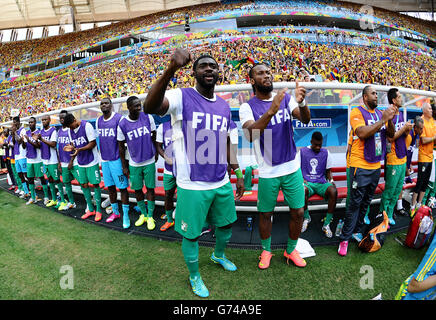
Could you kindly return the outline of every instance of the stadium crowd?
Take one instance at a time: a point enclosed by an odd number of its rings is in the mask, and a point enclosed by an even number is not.
[[[114,111],[110,96],[117,94],[111,81],[93,83],[99,92],[91,91],[82,99],[98,98],[102,115],[97,118],[95,127],[65,110],[59,111],[60,130],[50,125],[51,116],[42,116],[42,129],[36,128],[36,118],[29,118],[29,127],[24,127],[19,116],[14,116],[11,129],[1,133],[0,147],[4,150],[4,160],[7,164],[11,187],[29,206],[43,200],[45,207],[53,207],[60,211],[77,208],[72,187],[73,183],[80,186],[87,206],[81,219],[102,220],[102,181],[108,190],[112,213],[106,220],[106,224],[121,219],[124,230],[130,228],[128,188],[135,195],[139,216],[134,227],[145,225],[150,232],[156,228],[155,217],[156,160],[161,156],[165,164],[163,183],[165,194],[165,222],[160,228],[161,233],[173,228],[183,237],[181,248],[188,271],[193,294],[208,298],[209,292],[200,275],[198,241],[203,228],[211,224],[215,226],[215,247],[210,259],[228,271],[237,271],[236,265],[225,256],[224,251],[232,235],[232,224],[237,220],[235,203],[244,195],[245,181],[235,153],[239,142],[237,127],[232,123],[229,103],[214,94],[215,85],[227,76],[218,71],[227,63],[206,53],[194,58],[192,50],[178,49],[166,56],[167,66],[156,65],[144,103],[133,94],[131,86],[127,85],[122,93],[128,96],[127,103],[128,115],[124,116]],[[274,68],[283,71],[283,62],[273,54],[271,60],[256,63],[241,74],[253,87],[254,96],[240,104],[239,115],[245,138],[252,143],[260,137],[266,140],[270,131],[270,143],[254,143],[259,175],[257,201],[259,232],[262,250],[258,265],[260,269],[268,269],[273,256],[271,248],[272,217],[280,189],[290,209],[288,240],[283,256],[297,267],[304,268],[307,264],[297,249],[297,242],[311,220],[307,207],[309,196],[316,194],[328,201],[328,209],[321,230],[327,238],[334,237],[330,225],[334,218],[337,198],[337,190],[331,171],[333,160],[328,150],[323,147],[323,132],[314,131],[310,146],[296,149],[291,116],[306,124],[312,119],[305,89],[298,81],[307,75],[297,67],[288,80],[297,82],[292,96],[283,89],[273,94]],[[381,162],[386,154],[385,171],[398,170],[396,174],[385,174],[385,185],[379,210],[391,226],[396,225],[394,211],[401,212],[398,203],[409,165],[407,149],[418,147],[418,175],[410,211],[412,216],[427,202],[425,198],[431,170],[420,170],[421,166],[432,168],[436,134],[436,108],[427,103],[423,104],[423,116],[416,118],[413,124],[402,116],[403,96],[396,87],[387,92],[389,107],[379,111],[377,92],[370,83],[362,91],[363,104],[353,109],[350,118],[351,128],[347,154],[347,202],[343,229],[337,234],[340,240],[338,255],[347,256],[348,242],[353,239],[360,245],[365,236],[365,224],[372,225],[377,218],[367,213],[381,176]],[[121,82],[132,72],[135,80],[133,87],[141,88],[142,72],[134,74],[135,66],[128,71],[117,65],[110,65],[105,72],[121,71],[117,75]],[[205,144],[195,142],[192,150],[186,147],[185,137],[204,133],[205,129],[209,135]],[[168,115],[172,119],[157,126],[152,115]],[[208,154],[218,155],[204,163],[204,144],[208,149]],[[40,180],[44,196],[36,193],[35,179]],[[232,187],[229,177],[232,170],[236,176],[236,192]],[[153,67],[153,60],[136,62],[141,66]],[[177,188],[177,204],[167,208]],[[293,42],[274,53],[292,49]],[[244,43],[237,43],[243,53],[248,49]],[[91,82],[97,78],[84,78],[80,81]],[[117,199],[118,190],[121,194],[121,208]],[[194,156],[193,162],[183,162],[188,157]],[[220,45],[223,54],[230,48]],[[97,79],[106,79],[102,70]],[[254,44],[263,45],[258,38]],[[387,146],[386,138],[393,142]]]
[[[296,79],[303,81],[335,81],[353,83],[370,83],[426,90],[434,90],[436,82],[435,68],[436,60],[426,55],[421,55],[387,46],[364,47],[360,46],[316,44],[283,37],[279,38],[246,37],[242,38],[233,33],[234,39],[222,39],[209,45],[205,43],[189,46],[195,52],[208,53],[215,57],[219,63],[221,72],[218,84],[248,83],[247,72],[253,61],[267,62],[271,65],[274,81],[292,81]],[[113,98],[147,92],[153,81],[162,71],[171,52],[168,47],[181,46],[182,42],[173,41],[159,51],[150,52],[145,47],[137,55],[80,68],[64,69],[38,77],[27,79],[16,85],[20,87],[0,97],[1,120],[7,120],[12,108],[20,110],[21,115],[29,115],[94,101],[105,95]],[[173,88],[193,86],[192,80],[189,76],[189,69],[183,69],[176,75],[170,84]],[[325,102],[341,102],[327,100]]]
[[[266,4],[261,1],[239,1],[231,3],[224,3],[220,2],[169,10],[124,21],[101,27],[78,32],[74,32],[47,38],[0,44],[0,67],[7,68],[24,64],[30,64],[53,59],[77,52],[104,40],[128,34],[150,25],[174,21],[184,24],[184,17],[188,10],[190,17],[196,18],[215,13],[233,10],[243,7],[262,8],[294,8],[312,10],[316,10],[320,8],[328,8],[340,12],[345,10],[351,13],[361,14],[361,6],[356,4],[331,1],[293,1],[285,4],[274,2]],[[374,16],[386,21],[395,26],[417,31],[432,38],[436,35],[436,31],[433,27],[418,19],[385,10],[374,8]]]

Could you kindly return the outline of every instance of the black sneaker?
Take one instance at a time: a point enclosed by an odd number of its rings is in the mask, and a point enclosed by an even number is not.
[[[399,209],[401,210],[397,210],[397,214],[403,216],[409,216],[409,214],[407,212],[404,208]]]
[[[200,236],[202,236],[206,234],[211,232],[212,230],[211,226],[209,226],[204,228],[203,228],[201,233]]]

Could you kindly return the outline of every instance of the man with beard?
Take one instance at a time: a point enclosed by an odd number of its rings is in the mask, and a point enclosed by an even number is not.
[[[290,209],[290,218],[288,226],[288,241],[284,256],[289,264],[290,259],[297,267],[305,267],[306,263],[295,249],[302,229],[305,199],[304,182],[299,162],[295,155],[297,151],[293,137],[293,129],[291,116],[307,124],[310,120],[310,111],[305,101],[306,90],[296,82],[295,98],[286,93],[287,88],[280,90],[277,94],[273,93],[273,86],[271,68],[264,64],[257,64],[250,69],[249,76],[255,96],[241,106],[239,112],[241,122],[246,138],[253,143],[259,171],[258,196],[257,208],[259,213],[259,231],[263,250],[260,257],[259,268],[264,269],[269,267],[272,255],[271,248],[272,215],[277,201],[277,197],[280,189],[282,190],[285,200]]]
[[[120,214],[117,199],[117,192],[116,188],[120,189],[123,213],[123,228],[130,228],[129,211],[129,202],[127,188],[129,186],[127,177],[123,173],[119,150],[119,145],[117,139],[117,133],[118,125],[122,117],[119,113],[113,112],[113,106],[110,98],[103,98],[100,103],[100,108],[103,114],[96,120],[96,130],[98,134],[102,169],[104,184],[108,189],[110,202],[113,212],[106,220],[107,223],[111,223],[116,219],[120,218]]]
[[[210,259],[229,271],[236,271],[237,267],[224,254],[225,248],[232,235],[231,225],[237,220],[233,191],[227,171],[229,161],[238,178],[237,183],[236,199],[240,199],[244,191],[243,176],[230,145],[229,128],[231,113],[228,103],[214,93],[219,71],[217,61],[211,55],[202,55],[193,62],[193,75],[196,81],[195,87],[171,90],[166,93],[167,86],[176,71],[185,66],[193,59],[191,53],[183,49],[176,49],[167,68],[151,88],[144,103],[144,112],[171,116],[172,127],[173,167],[177,185],[177,206],[175,218],[175,230],[183,236],[182,251],[190,274],[189,279],[193,292],[200,297],[209,297],[209,292],[202,279],[199,270],[199,247],[198,240],[205,222],[216,226],[215,231],[216,245]]]
[[[349,176],[351,188],[348,192],[350,195],[348,205],[346,209],[344,225],[340,237],[340,242],[338,252],[339,255],[344,256],[347,254],[349,238],[353,237],[358,243],[362,238],[361,228],[363,226],[365,214],[371,202],[380,177],[381,167],[380,161],[384,158],[386,147],[386,137],[393,138],[395,133],[395,129],[391,120],[399,110],[394,104],[383,111],[377,110],[377,92],[372,86],[368,85],[362,90],[362,97],[364,106],[355,107],[350,114],[350,124],[354,135],[349,157],[350,168],[349,169]]]
[[[308,210],[307,211],[308,200],[312,195],[316,194],[322,197],[328,201],[328,207],[326,216],[323,225],[322,230],[327,237],[331,238],[333,234],[330,228],[330,223],[333,218],[334,212],[336,208],[337,190],[332,177],[331,169],[333,165],[333,160],[328,149],[322,148],[323,138],[321,132],[317,131],[312,134],[311,145],[307,147],[301,148],[297,154],[297,159],[301,159],[301,168],[305,185],[305,194],[306,194],[303,226],[302,233],[306,230],[307,226],[311,219]]]
[[[381,200],[380,211],[385,211],[389,219],[389,225],[396,225],[393,216],[394,209],[403,187],[406,170],[407,155],[406,138],[412,128],[411,120],[406,122],[403,116],[403,111],[397,111],[397,112],[392,121],[395,128],[395,134],[392,139],[388,138],[387,153],[386,158],[384,180],[385,178],[385,188],[383,192]],[[391,88],[387,94],[389,104],[394,106],[398,109],[401,107],[403,102],[401,93],[395,88]]]

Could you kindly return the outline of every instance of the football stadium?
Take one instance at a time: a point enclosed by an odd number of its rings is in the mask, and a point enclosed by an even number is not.
[[[433,220],[436,204],[436,3],[432,0],[381,1],[289,0],[170,1],[124,0],[3,0],[0,21],[0,253],[0,300],[217,300],[244,300],[243,306],[209,310],[207,315],[267,315],[266,300],[427,300],[436,298],[436,243]],[[162,305],[168,316],[193,315],[198,309]],[[258,309],[249,300],[259,302]]]

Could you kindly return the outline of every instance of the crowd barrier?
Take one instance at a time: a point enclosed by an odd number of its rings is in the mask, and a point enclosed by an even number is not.
[[[352,90],[353,96],[348,105],[348,114],[361,97],[361,91],[367,84],[343,83],[330,82],[326,83],[308,82],[299,83],[307,89],[328,90]],[[403,111],[407,119],[407,108],[416,108],[415,104],[421,100],[429,98],[436,98],[436,92],[430,92],[406,88],[398,88],[401,93],[406,97]],[[238,211],[256,211],[257,195],[256,186],[258,182],[257,171],[253,170],[254,176],[251,183],[255,186],[252,190],[246,192],[236,205]],[[70,112],[73,112],[78,119],[84,119],[88,120],[97,118],[100,114],[99,101],[71,107],[64,109]],[[225,85],[216,87],[216,93],[222,93],[251,90],[251,84],[240,84],[238,85]],[[346,166],[338,166],[332,168],[333,178],[335,182],[342,182],[346,181]],[[321,197],[314,195],[309,200],[309,210],[315,210],[324,209],[327,205]],[[338,203],[337,207],[344,207],[347,194],[347,186],[338,186]],[[156,205],[163,205],[164,195],[165,193],[162,186],[157,186],[155,193],[157,198]],[[272,84],[275,89],[287,88],[291,89],[295,89],[295,82],[280,82]],[[277,200],[277,204],[276,211],[287,211],[288,209],[284,202],[283,195],[280,191]],[[382,165],[382,170],[380,182],[375,192],[376,196],[381,194],[384,189],[384,180],[382,179],[384,175],[384,165]],[[35,115],[35,118],[39,119],[45,115],[53,116],[59,113],[59,110],[52,111]],[[386,86],[372,85],[379,92],[386,92],[392,87]],[[112,99],[113,105],[125,103],[128,97]],[[157,172],[157,181],[163,181],[163,168],[158,167]],[[405,184],[403,190],[410,190],[415,185],[416,179],[411,183]],[[80,187],[77,181],[73,181],[74,191],[81,193]],[[12,121],[0,123],[1,126],[11,126]],[[140,100],[145,100],[146,94],[136,95]],[[235,183],[237,179],[232,174],[230,182]],[[20,120],[25,123],[31,117],[24,117]],[[411,162],[416,173],[417,162]],[[134,191],[129,188],[128,190],[131,195]],[[101,187],[106,188],[103,180]],[[126,113],[126,110],[121,109],[121,113]],[[136,202],[133,196],[130,201]],[[348,136],[347,132],[343,132],[345,136]],[[372,201],[381,201],[376,198]],[[229,99],[232,99],[232,95],[229,95]],[[348,123],[348,133],[350,129]]]

